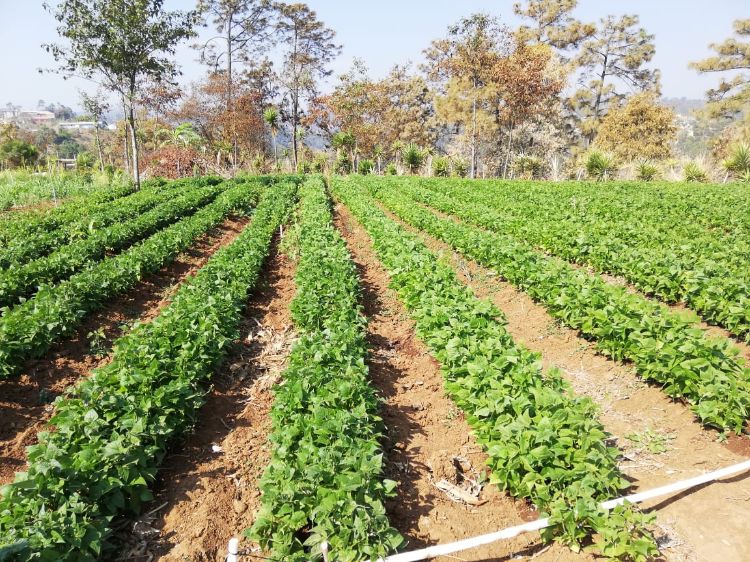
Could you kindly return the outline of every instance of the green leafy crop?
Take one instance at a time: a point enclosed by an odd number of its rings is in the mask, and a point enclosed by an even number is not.
[[[487,452],[492,481],[515,496],[529,500],[552,518],[554,524],[547,534],[578,549],[595,535],[600,539],[600,551],[622,559],[644,560],[658,552],[648,529],[649,520],[630,510],[616,511],[611,518],[599,508],[599,503],[617,496],[629,485],[617,468],[617,450],[607,445],[608,436],[598,419],[597,407],[588,399],[575,396],[556,369],[542,373],[539,356],[516,344],[506,330],[502,313],[488,301],[479,299],[459,281],[454,271],[381,211],[363,188],[367,179],[334,179],[334,193],[352,212],[369,234],[378,256],[391,275],[392,284],[416,323],[418,334],[441,364],[448,394],[466,414],[477,440]]]
[[[250,534],[278,559],[303,561],[320,558],[320,542],[327,541],[331,547],[331,560],[342,562],[380,558],[395,550],[404,542],[398,532],[389,525],[383,500],[394,495],[395,482],[384,480],[382,472],[383,456],[378,443],[383,427],[377,414],[379,403],[368,380],[365,336],[367,323],[360,310],[357,274],[343,241],[333,226],[328,198],[321,178],[311,178],[301,187],[299,213],[299,259],[296,276],[297,293],[292,305],[292,316],[300,337],[292,351],[282,384],[276,387],[273,411],[272,460],[262,479],[263,505]]]

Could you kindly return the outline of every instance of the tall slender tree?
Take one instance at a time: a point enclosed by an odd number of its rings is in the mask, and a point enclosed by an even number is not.
[[[65,44],[47,44],[43,47],[51,53],[59,65],[59,71],[67,75],[79,74],[87,78],[99,80],[105,88],[118,94],[124,103],[130,136],[133,178],[137,187],[140,187],[139,153],[136,118],[136,105],[141,85],[149,80],[156,82],[171,82],[179,74],[173,59],[176,47],[179,43],[193,36],[198,17],[196,11],[164,11],[164,0],[110,0],[103,2],[96,0],[63,0],[55,7],[45,3],[45,8],[53,14],[58,23],[57,31]]]
[[[110,108],[106,96],[99,92],[93,95],[90,95],[80,90],[79,94],[82,106],[85,112],[90,115],[95,124],[95,142],[98,156],[100,171],[104,171],[103,153],[102,148],[100,132],[100,124],[105,114]]]
[[[278,110],[274,107],[265,108],[263,115],[264,122],[268,125],[271,134],[272,140],[274,159],[274,163],[275,169],[278,169],[278,164],[277,145],[276,141],[279,125],[279,115]]]
[[[254,57],[258,57],[265,54],[274,46],[275,38],[273,20],[277,7],[269,0],[199,0],[198,9],[204,18],[210,18],[217,35],[196,46],[200,51],[200,60],[211,67],[216,72],[223,71],[225,80],[226,110],[229,115],[234,111],[234,97],[235,64],[240,63],[247,63]],[[236,170],[238,159],[238,147],[237,130],[231,130],[232,146],[232,169]]]
[[[489,74],[500,56],[508,53],[510,44],[510,32],[496,18],[486,14],[478,13],[462,19],[457,23],[449,27],[447,37],[434,41],[425,52],[427,60],[426,69],[430,78],[434,81],[442,80],[450,83],[454,94],[460,95],[456,88],[469,87],[466,95],[471,101],[471,119],[469,124],[471,157],[470,174],[472,178],[476,177],[477,166],[480,101],[483,96],[481,91],[491,79]]]
[[[750,110],[750,19],[741,19],[734,22],[733,26],[736,37],[731,37],[720,44],[710,44],[711,49],[715,51],[716,55],[697,62],[691,63],[690,67],[701,73],[735,73],[730,77],[723,77],[717,88],[712,89],[707,92],[708,102],[706,109],[709,117],[733,118],[742,112]]]
[[[341,46],[334,42],[335,32],[318,19],[316,13],[303,3],[280,4],[277,26],[281,41],[285,46],[284,62],[280,77],[280,81],[285,92],[284,118],[291,123],[291,135],[293,147],[293,159],[295,170],[298,164],[299,148],[298,130],[303,113],[303,102],[316,98],[318,80],[331,75],[329,64],[341,53]]]
[[[594,138],[599,124],[611,105],[618,103],[627,96],[617,87],[624,85],[631,91],[636,92],[650,90],[658,90],[660,74],[658,70],[647,68],[646,64],[652,60],[655,53],[654,36],[639,26],[639,19],[637,15],[625,15],[618,18],[611,16],[602,19],[595,33],[583,43],[577,61],[582,71],[581,78],[583,85],[573,96],[572,103],[582,120],[582,129],[589,142]]]

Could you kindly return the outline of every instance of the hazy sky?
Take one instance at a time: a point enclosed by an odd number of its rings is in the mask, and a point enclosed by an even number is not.
[[[333,64],[336,74],[346,71],[355,56],[364,59],[375,77],[383,76],[394,63],[421,62],[421,51],[434,39],[444,34],[447,26],[461,17],[480,11],[492,13],[514,27],[518,22],[512,13],[513,0],[371,0],[367,1],[309,0],[309,4],[326,24],[336,30],[338,41],[344,46],[342,56]],[[708,44],[729,37],[733,19],[750,17],[750,0],[580,0],[576,13],[581,20],[592,21],[605,15],[638,14],[644,27],[656,36],[656,56],[652,64],[662,70],[663,95],[674,97],[702,98],[705,90],[717,83],[718,76],[700,76],[687,68],[688,62],[710,55]],[[39,74],[38,68],[53,66],[53,60],[39,45],[56,39],[55,21],[42,7],[42,0],[0,0],[0,70],[3,78],[0,84],[0,105],[10,102],[33,108],[39,99],[77,106],[77,89],[94,89],[91,85],[79,80],[66,80],[54,74]],[[205,70],[196,61],[196,52],[186,46],[179,50],[178,61],[183,70],[183,83],[198,78]],[[167,0],[168,7],[186,9],[194,6],[194,0]]]

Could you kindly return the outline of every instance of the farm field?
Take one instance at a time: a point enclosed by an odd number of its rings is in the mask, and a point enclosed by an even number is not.
[[[282,175],[144,182],[141,191],[103,190],[46,209],[6,212],[0,222],[0,485],[0,560],[225,560],[229,538],[241,537],[240,560],[322,560],[321,544],[329,544],[331,561],[363,561],[488,533],[549,516],[550,528],[456,554],[463,560],[579,561],[601,559],[690,561],[750,559],[750,543],[742,541],[750,515],[750,479],[743,475],[636,506],[599,509],[604,501],[691,477],[750,458],[750,221],[750,191],[736,187],[675,184],[513,182],[411,177]]]
[[[69,198],[85,198],[91,195],[112,190],[112,182],[103,177],[92,177],[76,176],[69,174],[33,174],[22,172],[0,172],[0,212],[12,212],[37,206],[48,206]],[[119,180],[113,184],[125,186],[126,182]]]

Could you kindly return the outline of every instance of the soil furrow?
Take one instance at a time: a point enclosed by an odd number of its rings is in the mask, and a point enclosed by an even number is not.
[[[398,482],[397,497],[386,505],[391,523],[407,538],[409,550],[452,541],[502,529],[538,517],[525,502],[516,501],[492,485],[485,485],[478,497],[478,506],[453,501],[435,486],[442,479],[459,486],[469,479],[479,480],[487,457],[476,443],[461,412],[446,395],[439,366],[416,336],[414,325],[389,284],[389,276],[375,255],[368,235],[344,207],[336,205],[335,222],[344,237],[360,276],[363,292],[363,305],[368,321],[368,340],[371,352],[368,362],[372,382],[384,399],[382,413],[387,429],[384,447],[387,459],[386,476]],[[591,559],[583,554],[577,555],[560,546],[545,547],[537,535],[527,535],[514,540],[457,554],[459,560],[511,560],[534,556],[538,560],[577,561]]]
[[[130,525],[121,559],[135,561],[224,561],[229,538],[241,536],[252,524],[261,500],[258,482],[270,459],[269,435],[271,431],[270,409],[273,403],[272,386],[280,380],[293,339],[289,306],[295,291],[293,262],[278,250],[275,243],[271,256],[266,264],[257,289],[249,301],[240,328],[242,337],[215,376],[213,386],[199,414],[195,431],[165,459],[155,491],[154,510]],[[242,548],[250,548],[250,543],[244,541]]]
[[[579,337],[575,331],[561,325],[527,295],[500,279],[494,272],[456,253],[446,244],[413,228],[383,209],[389,216],[420,237],[430,248],[448,259],[460,276],[478,296],[488,298],[497,305],[507,318],[508,331],[516,341],[541,354],[544,367],[559,367],[576,393],[591,397],[601,408],[600,419],[624,453],[621,469],[633,483],[634,490],[644,490],[691,477],[745,460],[748,456],[747,437],[739,438],[725,445],[717,442],[717,432],[703,429],[686,406],[671,400],[657,387],[643,383],[631,365],[610,360],[597,352],[594,344]],[[746,539],[745,523],[750,517],[750,475],[746,474],[660,501],[653,501],[643,507],[657,509],[659,539],[665,557],[671,561],[737,562],[750,560],[750,540]]]
[[[106,308],[87,317],[81,327],[69,338],[55,345],[43,359],[28,360],[19,376],[0,381],[0,485],[12,481],[14,473],[24,469],[26,462],[26,447],[35,443],[38,431],[42,430],[53,413],[52,400],[91,371],[108,363],[111,343],[136,321],[147,322],[154,318],[169,301],[171,296],[181,283],[200,269],[217,250],[233,241],[248,223],[249,218],[232,218],[201,238],[187,251],[181,254],[169,265],[157,273],[147,276],[127,293],[114,299]]]

